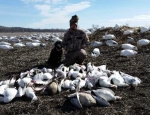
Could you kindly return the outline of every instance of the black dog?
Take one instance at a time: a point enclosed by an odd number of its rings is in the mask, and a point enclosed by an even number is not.
[[[54,47],[51,51],[50,56],[48,60],[48,67],[52,68],[53,69],[57,68],[61,63],[62,53],[63,53],[62,48],[62,42],[60,41],[56,41],[54,45]]]

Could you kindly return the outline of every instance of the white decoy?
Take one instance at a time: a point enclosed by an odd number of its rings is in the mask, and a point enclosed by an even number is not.
[[[84,28],[83,30],[87,35],[91,35],[91,32],[87,29],[85,30]]]
[[[128,35],[134,33],[134,31],[132,30],[127,30],[123,32],[123,35]]]
[[[125,82],[125,81],[119,73],[118,71],[113,71],[113,74],[109,77],[109,81],[112,81],[114,85],[117,85],[119,87],[126,87],[130,86],[126,83]]]
[[[111,40],[116,38],[114,35],[110,34],[108,34],[108,30],[106,33],[105,31],[105,35],[101,38],[104,40]]]
[[[140,32],[143,33],[149,31],[150,28],[148,27],[140,27]]]
[[[91,47],[99,47],[103,45],[103,43],[99,41],[93,41],[90,43]]]
[[[60,38],[55,36],[55,38],[54,36],[51,40],[55,43],[57,41],[62,41],[62,39],[60,39]]]
[[[15,36],[11,36],[9,40],[11,42],[19,42],[22,41]]]
[[[101,26],[100,29],[100,30],[104,30],[106,27],[105,26]]]
[[[13,49],[13,47],[9,45],[0,45],[0,49],[6,49],[4,50]]]
[[[118,43],[116,41],[112,40],[107,40],[106,43],[106,45],[110,46],[114,46],[114,47],[118,46]]]
[[[25,95],[33,101],[38,99],[36,95],[35,94],[35,90],[34,92],[33,88],[29,87],[27,87],[25,93]]]
[[[94,49],[91,54],[92,57],[98,57],[100,54],[100,50],[98,48],[94,48]]]
[[[137,41],[137,46],[145,46],[149,44],[150,42],[150,40],[146,39],[141,39]]]
[[[26,46],[22,43],[16,43],[15,42],[14,47],[23,47]]]
[[[40,43],[31,42],[27,42],[26,45],[27,46],[31,47],[35,47],[40,46]]]
[[[6,42],[0,42],[0,45],[12,45],[10,43]]]
[[[118,30],[122,27],[118,24],[117,24],[114,26],[114,30]]]
[[[127,38],[127,43],[133,43],[134,42],[134,38],[130,37]]]
[[[133,50],[137,50],[137,47],[131,44],[127,43],[123,44],[121,44],[122,49],[128,49]]]
[[[124,49],[126,50],[121,50],[120,55],[121,56],[129,57],[133,57],[138,53],[136,51],[128,49]]]
[[[7,103],[11,102],[16,96],[17,92],[18,91],[14,88],[6,88],[3,94],[0,95],[0,102]]]
[[[32,40],[33,43],[40,43],[42,41],[38,40]]]

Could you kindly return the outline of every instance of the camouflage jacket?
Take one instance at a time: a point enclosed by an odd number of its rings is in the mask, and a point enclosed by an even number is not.
[[[77,51],[81,49],[85,49],[86,45],[89,43],[89,39],[85,32],[81,30],[77,29],[76,31],[73,31],[69,29],[65,34],[64,37],[62,44],[65,50],[65,51],[70,52]]]

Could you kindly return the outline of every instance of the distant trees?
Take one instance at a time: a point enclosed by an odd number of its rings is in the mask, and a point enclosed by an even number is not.
[[[63,29],[35,29],[29,28],[15,27],[10,27],[0,26],[0,30],[1,34],[3,32],[12,32],[10,33],[17,32],[64,32],[67,30]]]

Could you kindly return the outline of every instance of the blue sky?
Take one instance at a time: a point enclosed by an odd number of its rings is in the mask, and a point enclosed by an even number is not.
[[[117,24],[124,25],[128,24],[130,26],[149,26],[150,24],[150,0],[0,0],[0,25],[10,27],[16,27],[37,28],[45,29],[56,28],[61,28],[65,29],[69,28],[69,21],[72,15],[78,14],[79,18],[79,28],[87,29],[92,27],[93,23],[94,25],[109,27],[114,27],[116,23]]]

